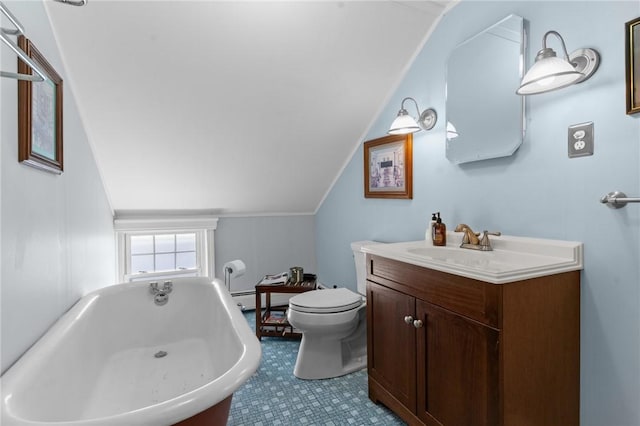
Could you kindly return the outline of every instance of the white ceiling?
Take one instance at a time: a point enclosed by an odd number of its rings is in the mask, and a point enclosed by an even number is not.
[[[84,8],[52,2],[45,2],[67,71],[65,85],[73,91],[114,211],[203,210],[224,214],[314,213],[385,103],[433,25],[446,8],[448,1],[298,1],[294,2],[196,1],[122,1],[90,0]]]

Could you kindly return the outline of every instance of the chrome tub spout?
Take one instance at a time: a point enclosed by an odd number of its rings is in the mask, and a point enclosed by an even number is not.
[[[151,282],[149,285],[149,290],[152,295],[154,295],[154,303],[159,306],[165,305],[168,301],[169,296],[168,295],[172,292],[173,288],[173,283],[170,281],[165,281],[160,289],[157,282]]]

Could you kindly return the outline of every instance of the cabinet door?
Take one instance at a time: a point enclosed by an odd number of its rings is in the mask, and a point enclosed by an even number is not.
[[[416,304],[417,317],[424,323],[417,334],[417,415],[428,425],[460,426],[467,425],[498,425],[499,331],[467,318],[417,299]]]
[[[416,383],[416,366],[415,362],[416,348],[415,329],[413,325],[405,323],[405,317],[410,316],[413,320],[415,309],[415,298],[368,281],[367,286],[367,300],[368,366],[369,376],[374,379],[408,409],[415,413],[416,401],[415,389]]]

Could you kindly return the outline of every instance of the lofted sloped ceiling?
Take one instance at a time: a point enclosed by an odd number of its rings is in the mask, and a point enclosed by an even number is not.
[[[85,7],[75,7],[50,1],[45,2],[67,72],[65,85],[72,89],[113,209],[117,212],[169,210],[207,211],[222,214],[314,213],[387,99],[431,29],[448,6],[448,1],[292,1],[123,1],[89,0]]]

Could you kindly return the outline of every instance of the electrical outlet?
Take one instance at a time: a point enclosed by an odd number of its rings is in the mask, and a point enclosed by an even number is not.
[[[569,126],[568,131],[568,154],[569,158],[588,156],[593,155],[594,149],[594,129],[593,122],[588,122]]]

